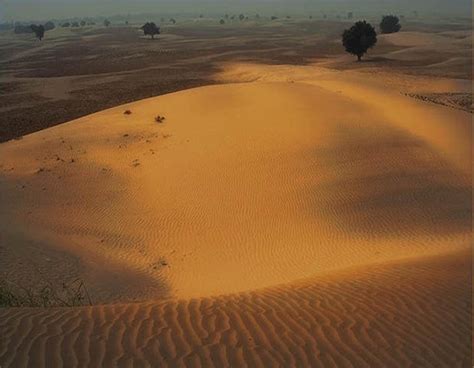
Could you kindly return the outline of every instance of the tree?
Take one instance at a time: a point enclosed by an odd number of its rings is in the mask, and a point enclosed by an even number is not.
[[[105,19],[103,23],[105,27],[109,27],[111,23],[108,19]]]
[[[348,12],[347,17],[347,19],[352,19],[353,17],[353,12]]]
[[[224,25],[225,24],[225,20],[223,19],[221,19],[219,23],[222,25]]]
[[[240,14],[239,16],[239,20],[242,21],[246,18],[245,17],[244,14]]]
[[[44,24],[45,31],[47,31],[51,30],[55,28],[55,24],[51,21],[49,21]]]
[[[383,34],[395,33],[399,31],[401,28],[398,17],[393,15],[386,15],[385,17],[384,15],[380,24],[380,29]]]
[[[176,24],[176,20],[174,18],[170,18],[170,20],[169,20],[172,24]]]
[[[309,19],[312,20],[313,18],[312,14],[311,16],[310,14]]]
[[[79,27],[79,23],[76,21],[74,22],[72,22],[71,27]]]
[[[65,28],[70,27],[70,22],[66,22],[62,24],[62,28],[63,27]]]
[[[362,57],[367,51],[375,45],[377,41],[377,37],[375,29],[371,24],[364,21],[358,21],[349,29],[344,31],[342,38],[342,42],[344,47],[347,52],[357,56],[359,62]]]
[[[80,23],[81,27],[84,27],[86,25],[86,21],[82,20]]]
[[[271,16],[271,19],[272,21],[277,19],[279,18],[275,16]]]
[[[31,25],[32,32],[34,32],[36,37],[41,41],[43,39],[45,31],[45,29],[43,25],[34,25],[35,24]]]
[[[141,28],[143,31],[145,36],[150,35],[153,40],[156,34],[160,34],[160,28],[156,26],[157,25],[153,22],[147,22],[146,24],[141,27]]]

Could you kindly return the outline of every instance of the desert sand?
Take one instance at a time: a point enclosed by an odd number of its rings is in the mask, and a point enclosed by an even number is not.
[[[91,307],[38,309],[5,309],[0,311],[0,364],[7,366],[206,366],[309,366],[313,367],[392,366],[470,366],[471,113],[406,97],[402,85],[417,85],[425,91],[467,88],[461,81],[447,79],[415,84],[401,76],[391,79],[382,73],[368,77],[354,71],[336,71],[316,66],[264,66],[252,64],[226,64],[217,77],[223,82],[239,78],[242,83],[200,87],[124,105],[0,144],[0,230],[3,245],[0,266],[22,282],[31,281],[37,272],[51,280],[79,277],[85,281],[96,305]],[[157,114],[167,118],[161,124],[154,121]],[[33,266],[18,268],[19,261]]]

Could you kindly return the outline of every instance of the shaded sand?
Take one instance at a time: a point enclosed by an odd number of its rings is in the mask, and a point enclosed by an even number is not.
[[[49,310],[33,309],[0,310],[0,362],[2,366],[23,367],[83,366],[92,367],[117,366],[136,367],[332,367],[470,367],[470,293],[469,255],[464,252],[459,254],[365,267],[286,286],[225,297],[193,299],[173,302],[160,302]]]
[[[85,281],[96,303],[155,300],[146,304],[130,304],[63,310],[2,310],[0,322],[6,332],[0,342],[0,364],[13,366],[44,365],[84,366],[165,364],[164,359],[172,366],[304,366],[459,366],[469,361],[470,300],[471,182],[470,173],[471,115],[465,112],[428,104],[384,88],[382,79],[363,82],[358,73],[342,73],[340,78],[326,70],[295,69],[291,73],[249,65],[228,67],[219,78],[239,75],[244,80],[258,74],[261,83],[237,84],[199,88],[137,102],[95,114],[0,145],[0,199],[1,269],[20,284],[43,277],[54,282],[79,277]],[[167,118],[160,124],[153,120],[158,114]]]

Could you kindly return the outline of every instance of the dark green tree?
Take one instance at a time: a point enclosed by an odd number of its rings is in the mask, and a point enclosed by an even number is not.
[[[387,15],[382,17],[382,22],[381,20],[380,27],[381,33],[386,34],[399,32],[401,28],[398,17],[393,15]]]
[[[34,32],[36,37],[41,41],[43,38],[45,33],[45,29],[43,25],[34,25],[35,24],[31,25],[32,32]]]
[[[153,22],[148,22],[141,27],[141,28],[143,31],[145,36],[150,35],[153,40],[155,35],[160,34],[160,28],[156,26],[157,25]]]
[[[345,30],[342,36],[342,42],[344,47],[347,52],[357,56],[359,62],[363,55],[371,48],[376,44],[377,40],[377,35],[375,29],[371,24],[364,21],[358,21],[349,29]]]

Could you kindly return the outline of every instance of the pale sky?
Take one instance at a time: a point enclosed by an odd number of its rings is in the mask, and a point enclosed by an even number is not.
[[[295,14],[303,14],[311,11],[336,9],[342,11],[379,12],[383,13],[394,12],[408,14],[415,10],[427,13],[433,12],[471,16],[471,0],[285,0],[260,0],[256,1],[246,0],[138,0],[132,1],[128,0],[0,0],[0,20],[45,20],[57,18],[96,16],[108,16],[118,14],[149,13],[205,13],[212,14],[230,12],[251,12],[258,11],[264,14],[278,13],[279,11]]]

